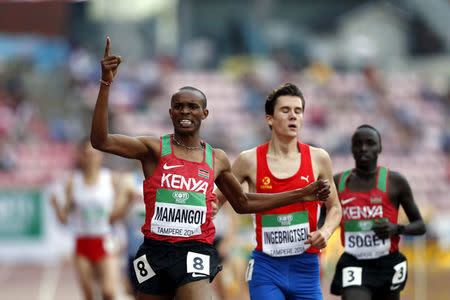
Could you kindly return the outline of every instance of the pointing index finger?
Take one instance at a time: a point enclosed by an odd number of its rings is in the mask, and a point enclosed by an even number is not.
[[[104,58],[108,57],[109,55],[110,57],[110,37],[107,37],[106,40],[106,45],[105,49]]]

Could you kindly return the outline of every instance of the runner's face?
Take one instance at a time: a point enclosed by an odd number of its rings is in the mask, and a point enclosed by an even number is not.
[[[202,96],[197,92],[184,90],[177,93],[173,98],[171,103],[171,107],[169,110],[169,114],[172,120],[173,125],[176,132],[183,133],[187,134],[197,132],[200,128],[202,120],[206,118],[208,114],[208,110],[202,106],[203,104],[203,100]]]
[[[357,165],[360,166],[365,166],[371,164],[376,163],[378,155],[381,151],[381,147],[379,138],[376,132],[369,128],[359,128],[355,133],[352,138],[352,152]]]
[[[273,116],[269,115],[266,115],[266,120],[269,125],[272,126],[272,131],[279,135],[284,135],[293,137],[297,137],[301,128],[303,119],[303,108],[301,98],[297,96],[286,95],[278,97],[274,110]]]

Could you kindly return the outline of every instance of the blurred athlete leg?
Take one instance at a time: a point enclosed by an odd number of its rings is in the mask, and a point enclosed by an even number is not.
[[[108,255],[103,258],[98,264],[98,268],[99,270],[102,290],[103,300],[112,300],[116,294],[117,290],[117,284],[119,284],[118,275],[119,277],[118,270],[118,265],[119,263],[114,255]]]
[[[94,300],[94,281],[95,283],[94,269],[89,260],[82,256],[76,255],[74,259],[74,263],[81,286],[86,300]]]

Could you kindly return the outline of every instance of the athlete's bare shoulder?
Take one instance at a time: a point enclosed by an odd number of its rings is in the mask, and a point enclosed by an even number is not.
[[[251,177],[256,176],[257,154],[256,147],[251,149],[241,152],[238,156],[234,162],[232,168],[232,172],[239,178],[237,179],[247,178]]]
[[[331,161],[329,154],[324,149],[316,147],[310,146],[311,161],[312,161],[314,173],[318,178],[322,178],[326,179],[330,181],[333,180]]]
[[[407,182],[407,181],[406,177],[397,171],[389,169],[389,179],[391,180],[395,180],[401,182]]]
[[[241,152],[236,159],[236,162],[250,164],[255,163],[256,165],[256,153],[257,147],[250,149]]]
[[[216,177],[221,173],[224,171],[229,170],[231,169],[231,165],[228,157],[226,153],[222,149],[218,148],[214,148],[215,170],[216,176]]]
[[[160,139],[159,137],[151,136],[138,136],[137,139],[138,139],[143,143],[148,146],[153,147],[157,146],[159,149],[160,145]]]
[[[235,175],[240,174],[244,170],[250,172],[256,168],[256,148],[244,151],[240,153],[234,162],[232,166],[228,157],[226,153],[221,149],[215,147],[215,159],[216,163],[215,166],[217,175],[224,171],[230,171],[232,170]]]
[[[136,137],[141,143],[145,145],[145,146],[153,157],[158,157],[160,150],[160,139],[159,137],[151,136],[139,136],[137,137]]]
[[[312,157],[313,161],[322,162],[327,161],[325,160],[330,160],[330,157],[327,151],[322,148],[310,146],[311,159]]]
[[[392,170],[389,169],[389,188],[390,192],[398,191],[399,192],[406,192],[410,190],[410,186],[405,176],[400,173],[396,171]]]

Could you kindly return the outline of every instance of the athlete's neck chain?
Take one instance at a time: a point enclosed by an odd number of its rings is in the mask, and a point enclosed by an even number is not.
[[[201,145],[195,146],[188,146],[180,142],[176,139],[175,134],[174,136],[173,134],[172,139],[177,145],[185,148],[189,150],[202,150],[204,147],[203,143],[199,144]]]

